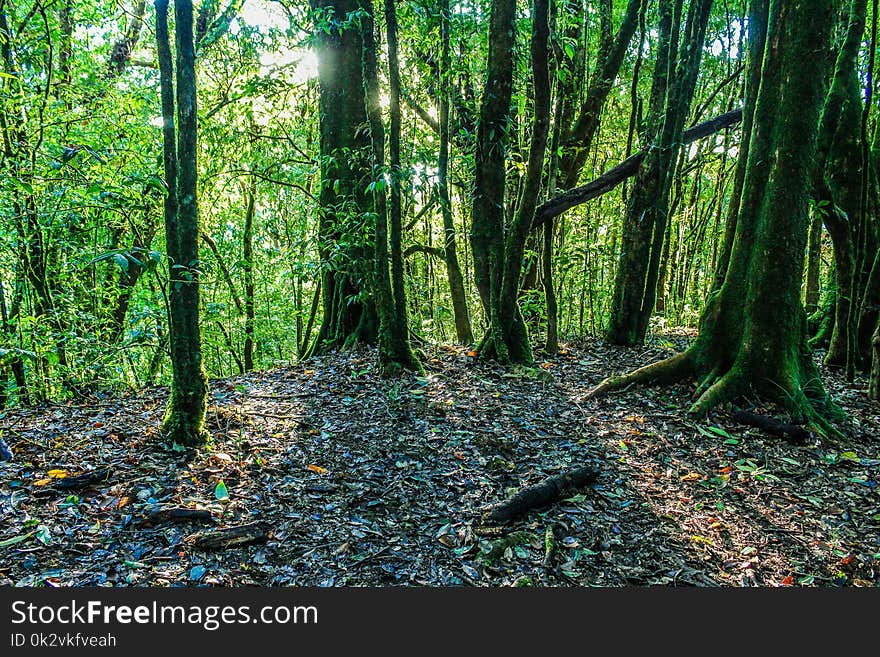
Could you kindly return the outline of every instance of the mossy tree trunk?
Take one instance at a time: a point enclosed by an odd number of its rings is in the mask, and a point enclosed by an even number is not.
[[[544,351],[549,355],[556,355],[559,349],[558,328],[558,304],[555,292],[553,278],[553,260],[554,220],[552,219],[544,224],[543,231],[542,268],[542,283],[544,290],[547,321],[547,327],[544,346]]]
[[[172,65],[167,18],[168,0],[155,0],[157,22],[156,29],[160,69],[165,178],[168,189],[165,201],[165,226],[170,278],[169,296],[172,384],[162,428],[170,440],[183,445],[196,446],[205,442],[207,435],[204,426],[206,407],[207,381],[202,362],[199,320],[199,276],[197,178],[197,115],[192,0],[175,0],[175,25],[176,65]]]
[[[814,211],[811,221],[808,243],[805,294],[805,306],[808,316],[813,315],[819,308],[819,293],[821,266],[822,218],[821,213]]]
[[[251,175],[244,193],[246,205],[243,235],[242,263],[243,267],[244,308],[245,320],[244,329],[243,370],[248,371],[254,370],[255,304],[254,262],[253,244],[254,240],[254,223],[256,211],[257,181],[256,176]]]
[[[549,33],[547,0],[534,0],[532,8],[531,56],[533,80],[534,114],[528,163],[518,206],[509,226],[505,226],[505,154],[512,88],[514,62],[516,2],[508,0],[495,0],[492,5],[486,85],[484,89],[478,132],[471,239],[476,283],[489,323],[489,331],[481,346],[481,355],[506,363],[531,363],[533,359],[528,333],[518,302],[525,246],[533,221],[541,189],[544,160],[549,133],[550,87],[548,51]]]
[[[699,336],[687,351],[624,376],[609,378],[592,391],[593,397],[635,382],[666,383],[694,375],[700,382],[690,412],[701,416],[717,405],[752,392],[783,405],[796,420],[806,420],[822,431],[833,432],[832,420],[840,419],[840,412],[826,394],[806,344],[806,320],[800,294],[809,221],[808,207],[820,112],[826,91],[821,83],[831,72],[828,50],[833,19],[833,0],[769,0],[768,33],[750,133],[746,173],[729,263],[721,289],[710,297],[701,319]]]
[[[491,7],[488,56],[485,87],[483,91],[477,136],[471,230],[470,236],[476,286],[489,324],[488,333],[482,344],[482,353],[488,357],[497,357],[500,362],[519,361],[530,362],[532,357],[522,317],[512,326],[503,326],[501,315],[501,302],[505,255],[505,157],[512,90],[515,53],[516,0],[493,0]]]
[[[870,376],[869,393],[869,398],[876,401],[880,401],[880,322],[879,320],[874,332],[872,341],[873,351],[873,362]]]
[[[866,363],[870,363],[872,359],[871,354],[872,326],[876,326],[880,315],[880,249],[876,249],[873,263],[870,270],[861,303],[857,339],[857,346],[860,356]]]
[[[622,345],[641,344],[644,340],[656,298],[657,282],[669,211],[669,197],[676,162],[681,148],[682,136],[696,86],[712,0],[700,0],[690,3],[683,33],[684,37],[679,50],[679,27],[681,23],[682,1],[663,0],[660,5],[659,26],[660,42],[652,87],[648,134],[652,145],[639,171],[627,204],[623,225],[622,247],[616,275],[610,320],[606,336],[609,342]]]
[[[880,11],[880,0],[873,0],[871,10],[872,21],[870,30],[869,53],[865,83],[865,100],[862,119],[862,216],[863,238],[860,273],[863,278],[862,295],[859,300],[856,337],[856,357],[866,369],[872,362],[872,328],[876,326],[880,317],[880,217],[877,212],[880,207],[880,187],[878,177],[880,126],[875,125],[872,140],[868,139],[869,119],[874,103],[874,89],[878,19]]]
[[[319,253],[323,269],[321,282],[323,314],[318,334],[308,354],[351,346],[358,342],[375,343],[378,333],[378,318],[369,294],[373,249],[371,234],[370,214],[361,209],[372,206],[366,188],[369,183],[371,150],[370,131],[364,128],[367,124],[362,65],[363,43],[363,25],[357,16],[362,4],[360,0],[311,0],[315,23],[315,46],[318,62],[321,185],[319,199]]]
[[[453,307],[457,340],[463,344],[472,344],[474,340],[463,277],[457,253],[456,235],[448,182],[450,102],[451,87],[450,32],[450,13],[449,0],[440,0],[441,63],[440,70],[439,126],[438,187],[445,236],[444,247],[445,260]]]
[[[742,193],[749,160],[749,136],[752,131],[758,90],[761,83],[762,63],[765,54],[769,5],[768,1],[750,1],[748,9],[748,22],[747,65],[743,114],[742,138],[739,145],[739,151],[723,235],[713,279],[712,292],[717,292],[723,284],[726,276],[735,235],[742,197]]]
[[[612,0],[604,0],[598,7],[603,26],[603,43],[592,74],[585,98],[581,105],[576,119],[570,129],[566,126],[567,133],[563,136],[562,155],[559,162],[559,176],[562,188],[567,189],[575,187],[585,164],[600,123],[600,117],[623,62],[637,28],[640,7],[647,0],[629,0],[624,12],[618,31],[612,36],[611,26],[612,14]]]
[[[409,342],[403,267],[400,186],[403,182],[400,173],[400,84],[397,63],[397,28],[395,7],[386,3],[386,26],[389,50],[389,67],[391,119],[389,144],[390,172],[385,170],[385,135],[380,102],[377,49],[374,34],[374,12],[371,0],[360,0],[365,13],[362,19],[364,95],[372,145],[372,180],[368,186],[372,193],[374,224],[373,298],[379,321],[378,340],[380,367],[385,374],[392,374],[402,369],[421,370]],[[386,195],[386,182],[390,178],[390,193]]]
[[[849,4],[845,34],[835,62],[834,73],[824,106],[820,123],[813,187],[816,209],[821,215],[831,238],[835,264],[835,284],[837,292],[833,328],[825,361],[826,366],[843,368],[854,365],[856,311],[858,307],[857,262],[858,229],[861,215],[862,158],[860,85],[858,78],[858,55],[866,23],[867,0],[853,0]]]

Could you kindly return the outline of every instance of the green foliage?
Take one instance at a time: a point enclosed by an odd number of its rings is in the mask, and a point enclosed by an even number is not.
[[[468,306],[478,341],[484,328],[468,242],[477,128],[488,44],[489,1],[452,3],[449,19],[452,69],[440,71],[440,2],[398,2],[403,101],[401,169],[392,179],[385,171],[363,178],[349,196],[339,180],[360,155],[347,147],[321,158],[314,38],[362,28],[361,10],[337,17],[328,3],[273,3],[266,0],[206,0],[198,10],[206,19],[198,46],[200,262],[172,264],[167,261],[161,217],[166,185],[162,178],[161,133],[152,5],[139,18],[130,3],[72,1],[73,28],[66,35],[58,6],[47,7],[45,20],[21,3],[4,4],[6,56],[0,57],[0,114],[3,118],[0,158],[0,286],[3,310],[0,357],[11,400],[60,399],[97,389],[127,389],[169,381],[167,304],[170,286],[200,269],[204,367],[211,378],[239,372],[246,335],[245,272],[253,277],[253,353],[257,369],[297,360],[316,336],[324,312],[319,281],[326,271],[344,272],[359,283],[369,275],[354,255],[370,243],[376,216],[355,197],[400,188],[404,231],[406,287],[411,328],[421,339],[443,342],[456,339],[453,305],[441,252],[446,241],[437,189],[438,133],[429,124],[438,117],[438,93],[446,82],[450,89],[450,200]],[[730,197],[740,132],[728,129],[684,149],[672,189],[670,218],[658,296],[657,328],[696,324],[715,273]],[[556,225],[553,261],[561,340],[599,333],[607,318],[629,185],[625,185],[568,212]],[[656,3],[652,2],[623,62],[618,79],[601,114],[601,132],[592,147],[580,183],[591,180],[640,149],[656,48]],[[590,67],[602,51],[599,12],[574,0],[557,0],[551,37],[553,100],[564,97],[559,111],[568,128],[590,83]],[[741,103],[745,0],[717,3],[710,20],[691,124],[719,114]],[[517,42],[506,163],[512,209],[525,171],[534,106],[528,50],[531,21],[528,3],[521,1],[516,21]],[[521,308],[535,338],[546,332],[547,316],[539,263],[534,284],[522,290]],[[244,258],[245,216],[249,189],[255,193],[251,263]],[[318,208],[323,186],[337,194],[335,214]],[[345,305],[366,301],[370,292],[363,286],[342,296]],[[627,2],[612,3],[612,32],[620,24]],[[386,63],[380,47],[380,88],[387,95]],[[528,244],[529,256],[540,263],[540,239]],[[329,240],[318,240],[320,222],[328,222]],[[546,153],[547,170],[562,150]],[[17,390],[16,368],[29,389]],[[828,212],[820,200],[813,211]]]

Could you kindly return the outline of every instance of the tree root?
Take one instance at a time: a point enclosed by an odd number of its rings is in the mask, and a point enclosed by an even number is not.
[[[704,416],[713,408],[726,401],[731,401],[742,392],[742,378],[736,370],[731,370],[710,383],[689,408],[688,415],[693,416]],[[708,378],[703,383],[708,382]]]
[[[694,393],[695,400],[688,410],[688,415],[695,417],[705,416],[712,409],[726,402],[733,402],[754,387],[769,401],[777,403],[789,412],[794,422],[806,424],[807,429],[828,439],[843,440],[846,435],[834,425],[843,421],[846,417],[841,410],[813,380],[819,374],[814,374],[810,366],[802,364],[782,383],[759,381],[748,373],[748,368],[736,363],[726,371],[719,365],[705,362],[704,352],[692,348],[670,358],[645,366],[627,374],[607,378],[587,394],[586,399],[594,399],[634,384],[659,384],[672,383],[691,376],[708,372],[700,381]]]
[[[643,383],[649,384],[668,383],[690,376],[693,372],[693,359],[689,350],[669,358],[643,367],[625,375],[608,377],[586,395],[586,399],[592,399],[601,397],[610,392],[619,390],[632,384]]]

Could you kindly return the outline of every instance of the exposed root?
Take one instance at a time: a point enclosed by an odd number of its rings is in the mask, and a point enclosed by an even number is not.
[[[810,431],[833,441],[842,441],[846,440],[846,434],[836,427],[834,423],[844,421],[845,416],[840,408],[826,395],[815,398],[810,398],[803,389],[798,388],[791,393],[781,396],[780,402],[782,406],[788,410],[793,420],[804,423]]]
[[[742,393],[742,379],[736,370],[731,370],[710,384],[697,398],[688,410],[688,414],[692,416],[703,416],[716,406],[727,401],[731,401]],[[708,383],[708,377],[703,383]]]
[[[763,389],[763,396],[769,400],[778,404],[789,413],[794,423],[805,424],[810,431],[823,437],[840,440],[845,439],[845,434],[835,427],[834,423],[844,419],[840,410],[825,393],[814,398],[809,395],[811,388],[804,388],[792,382],[785,386],[776,385]],[[739,367],[734,367],[712,383],[702,392],[698,391],[697,398],[688,411],[689,415],[697,417],[706,415],[709,411],[725,402],[734,401],[756,383]],[[703,382],[709,381],[709,376]]]
[[[586,395],[586,399],[597,398],[635,383],[643,383],[652,384],[672,382],[693,375],[693,358],[689,350],[664,360],[645,366],[625,375],[608,377]]]
[[[720,368],[715,367],[709,374],[702,379],[694,393],[694,397],[698,398],[704,394],[718,379],[720,376]]]
[[[414,354],[410,353],[411,354],[399,356],[400,360],[379,356],[377,370],[382,378],[394,378],[409,373],[414,373],[420,375],[424,375],[424,369],[420,361]]]

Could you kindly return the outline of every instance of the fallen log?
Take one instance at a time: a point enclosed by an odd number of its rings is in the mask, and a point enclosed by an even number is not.
[[[767,433],[782,438],[787,441],[798,445],[802,445],[806,444],[814,438],[813,434],[802,426],[798,425],[786,424],[774,418],[745,411],[737,411],[731,416],[735,421],[739,423],[758,428]]]
[[[141,524],[146,525],[151,525],[158,524],[162,522],[187,521],[211,521],[214,517],[210,510],[206,509],[179,507],[153,508],[146,512]]]
[[[188,537],[187,541],[192,543],[195,548],[205,550],[216,550],[242,546],[267,540],[269,529],[266,523],[258,521],[251,523],[210,531],[196,533]]]
[[[54,480],[52,484],[52,488],[58,490],[68,490],[82,488],[105,481],[109,478],[111,472],[111,468],[100,468],[98,469],[73,476],[69,476]]]
[[[554,502],[562,498],[569,492],[575,490],[595,481],[599,474],[599,469],[593,466],[587,466],[551,476],[536,484],[523,488],[507,500],[492,507],[487,511],[487,518],[492,521],[503,522],[523,514],[531,510]]]

